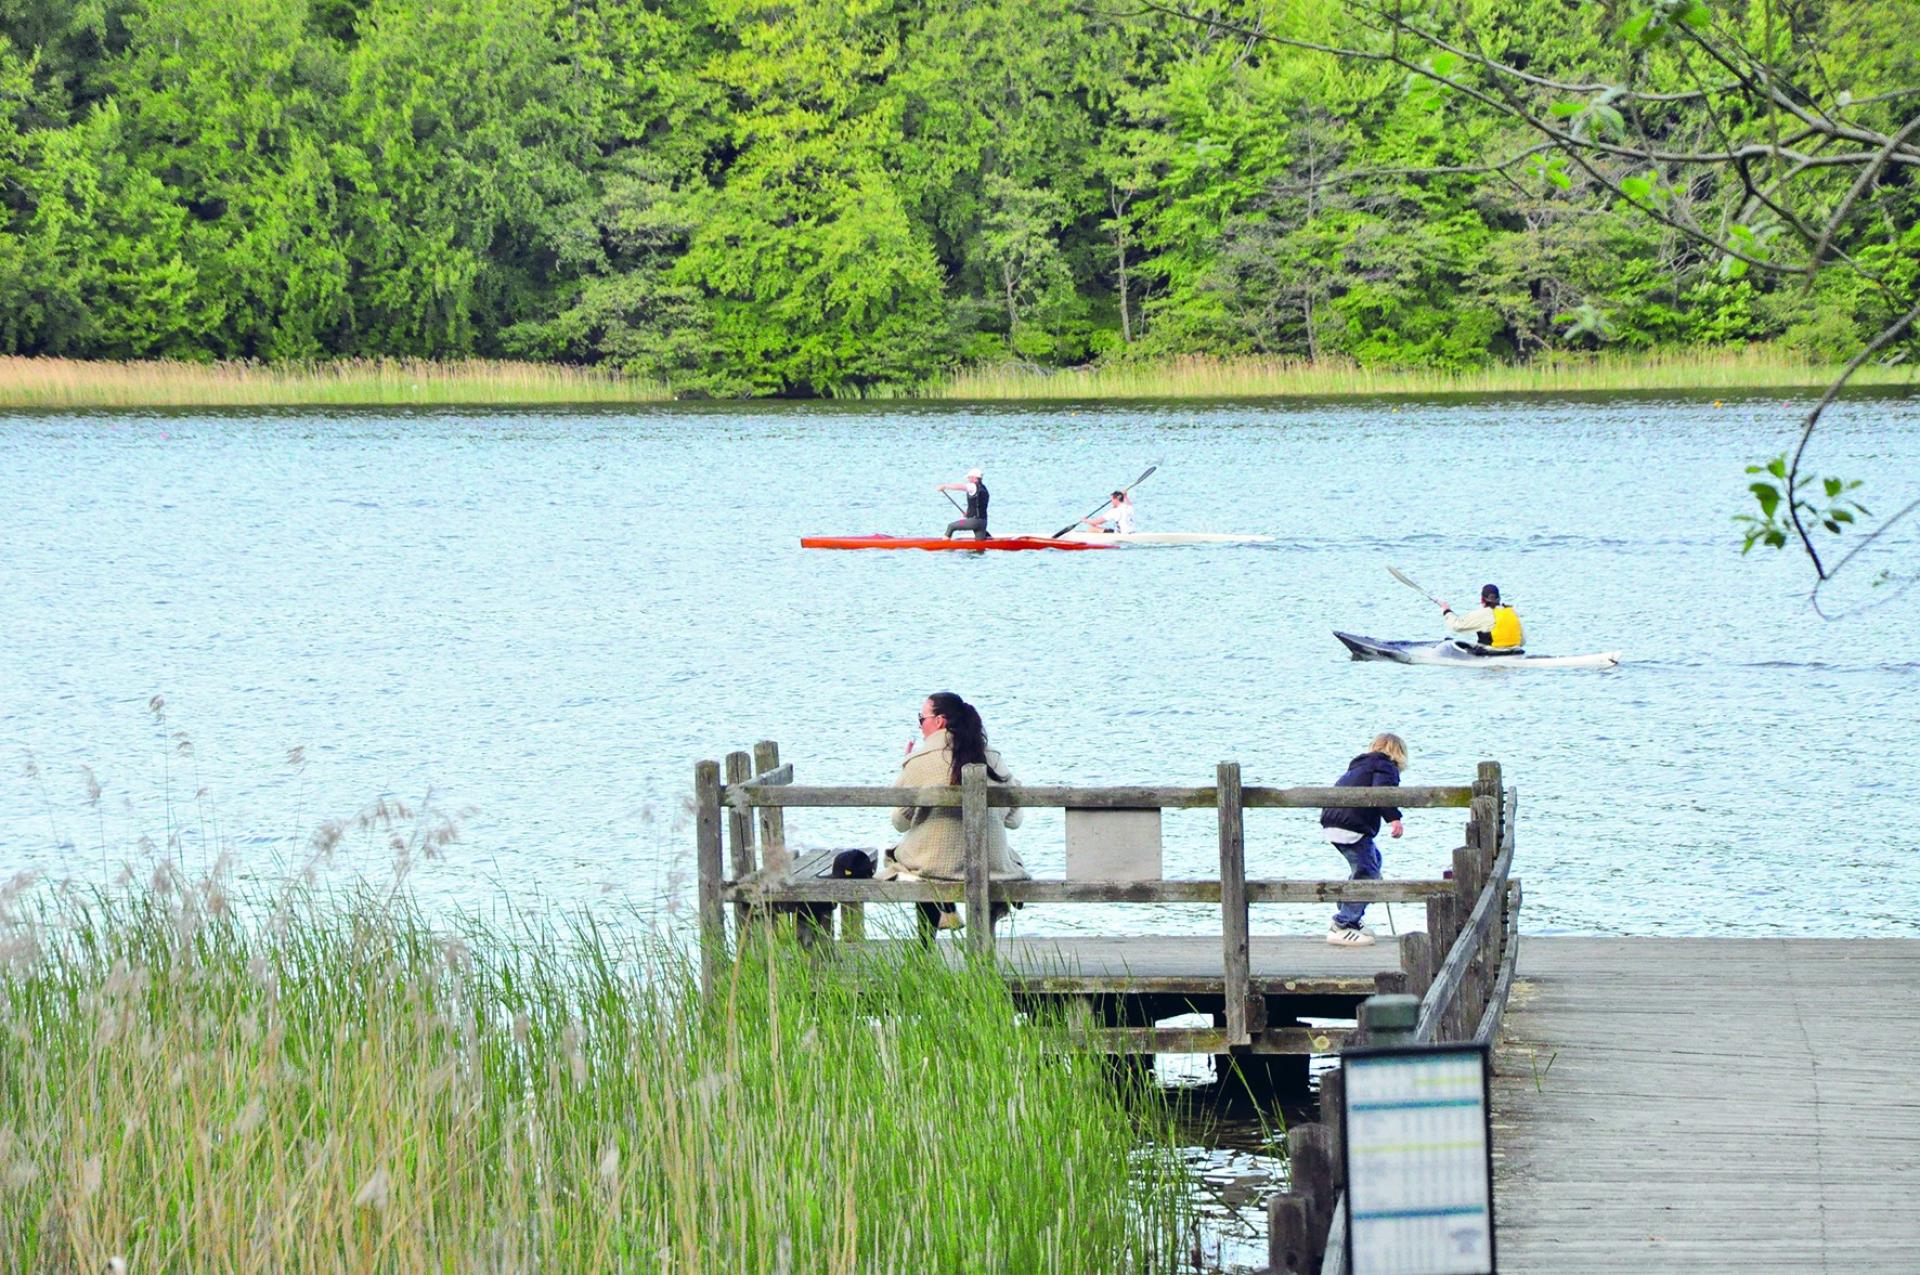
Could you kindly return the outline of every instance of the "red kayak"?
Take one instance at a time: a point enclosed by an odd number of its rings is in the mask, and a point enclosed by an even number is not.
[[[1032,536],[1003,537],[986,539],[930,537],[899,537],[879,534],[852,536],[810,536],[801,538],[801,547],[812,549],[904,549],[964,551],[1073,550],[1105,549],[1111,546],[1096,542],[1063,540]]]

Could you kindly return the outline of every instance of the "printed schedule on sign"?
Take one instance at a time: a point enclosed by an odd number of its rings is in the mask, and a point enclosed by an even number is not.
[[[1345,1061],[1346,1157],[1352,1275],[1489,1275],[1494,1270],[1493,1233],[1484,1051],[1439,1049],[1351,1056]]]

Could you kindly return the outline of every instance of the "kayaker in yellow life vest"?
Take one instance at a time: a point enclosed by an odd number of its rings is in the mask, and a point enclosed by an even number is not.
[[[1521,649],[1524,643],[1523,627],[1517,614],[1510,606],[1502,605],[1500,591],[1495,584],[1486,584],[1480,592],[1481,607],[1457,616],[1445,602],[1440,603],[1446,625],[1455,634],[1472,635],[1469,640],[1486,649],[1504,651]]]

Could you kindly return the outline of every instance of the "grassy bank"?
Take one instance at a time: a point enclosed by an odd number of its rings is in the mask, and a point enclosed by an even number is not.
[[[481,361],[358,360],[277,366],[236,363],[197,364],[169,361],[115,363],[41,358],[0,357],[0,408],[89,408],[569,404],[657,401],[671,397],[665,386],[593,369],[521,362]]]
[[[1273,358],[1183,358],[1143,364],[1115,364],[1052,372],[993,366],[961,372],[932,392],[932,397],[983,400],[1214,398],[1278,396],[1423,395],[1450,393],[1584,392],[1655,390],[1724,390],[1728,392],[1825,386],[1841,369],[1807,363],[1765,346],[1689,352],[1543,358],[1524,365],[1499,365],[1468,371],[1369,369],[1337,362]],[[1913,384],[1913,369],[1876,366],[1861,369],[1852,385]]]
[[[98,1272],[116,1255],[134,1272],[594,1271],[839,1272],[1172,1270],[1190,1223],[1168,1118],[1144,1090],[1109,1078],[1099,1059],[1066,1051],[1058,1026],[1019,1023],[999,981],[921,957],[879,970],[805,960],[788,948],[753,954],[733,968],[722,999],[703,1005],[686,954],[670,945],[619,941],[587,921],[436,933],[403,898],[295,896],[264,908],[236,908],[213,885],[186,891],[165,880],[119,899],[43,896],[37,916],[0,927],[0,1270]]]
[[[1200,356],[1052,371],[1027,367],[982,367],[964,370],[914,396],[935,399],[1027,401],[1097,399],[1304,397],[1539,392],[1614,392],[1656,390],[1754,391],[1825,386],[1839,367],[1806,363],[1770,347],[1756,346],[1686,352],[1593,356],[1559,355],[1520,365],[1498,365],[1470,371],[1367,369],[1339,362],[1273,358],[1212,358]],[[0,408],[84,408],[590,404],[664,401],[673,397],[668,386],[589,368],[478,360],[450,362],[358,360],[283,366],[238,363],[198,364],[163,361],[118,363],[0,356]],[[1913,369],[1875,365],[1860,370],[1853,385],[1913,385]]]

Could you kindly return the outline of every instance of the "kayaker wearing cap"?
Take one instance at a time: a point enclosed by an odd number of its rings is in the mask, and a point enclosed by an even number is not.
[[[1083,520],[1083,524],[1092,530],[1120,534],[1131,534],[1135,527],[1133,506],[1127,492],[1117,490],[1112,492],[1109,506],[1091,517]]]
[[[1441,602],[1444,620],[1449,630],[1457,634],[1472,634],[1474,642],[1484,649],[1503,651],[1518,650],[1524,645],[1524,633],[1520,619],[1512,608],[1502,603],[1499,587],[1487,583],[1480,592],[1481,607],[1457,616],[1445,602]]]
[[[989,539],[987,529],[989,493],[983,481],[983,471],[977,467],[969,470],[963,482],[938,484],[936,491],[962,491],[966,493],[966,502],[963,517],[950,523],[946,529],[946,538],[951,538],[957,531],[973,531],[977,539]]]

